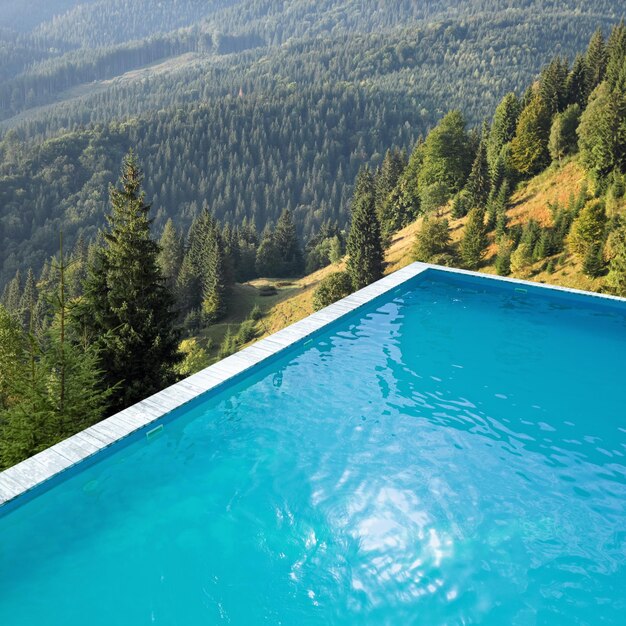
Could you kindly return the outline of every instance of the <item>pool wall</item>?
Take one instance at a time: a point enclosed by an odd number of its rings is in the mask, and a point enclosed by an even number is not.
[[[254,368],[304,341],[338,321],[407,284],[420,275],[438,273],[452,280],[512,289],[526,294],[539,293],[546,296],[546,290],[569,300],[582,298],[586,303],[595,302],[604,306],[613,304],[623,309],[626,299],[536,283],[419,263],[414,263],[398,271],[274,334],[140,402],[0,473],[0,514],[5,512],[46,488],[61,480],[79,465],[97,461],[105,450],[122,445],[137,436],[156,434],[162,426],[163,419],[174,411],[195,401],[209,392],[223,388]]]

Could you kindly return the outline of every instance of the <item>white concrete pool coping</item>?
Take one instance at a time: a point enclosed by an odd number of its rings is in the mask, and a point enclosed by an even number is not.
[[[349,296],[269,336],[207,368],[65,440],[0,473],[0,507],[43,484],[142,429],[149,433],[151,425],[156,428],[160,419],[204,394],[221,386],[332,323],[366,305],[377,298],[396,289],[429,269],[503,282],[522,289],[530,287],[570,293],[626,303],[626,299],[538,283],[419,263],[414,263],[393,273]]]

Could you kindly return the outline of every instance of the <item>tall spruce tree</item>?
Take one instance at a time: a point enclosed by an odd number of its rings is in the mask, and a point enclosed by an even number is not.
[[[607,63],[607,54],[606,43],[601,29],[599,28],[592,36],[585,55],[586,75],[586,88],[587,94],[591,94],[594,89],[603,81],[605,76]]]
[[[168,218],[159,241],[159,247],[158,262],[169,289],[174,292],[178,275],[182,261],[184,249],[182,238],[174,225],[172,220]]]
[[[212,225],[207,234],[204,263],[205,272],[202,278],[203,289],[202,312],[209,323],[216,322],[224,316],[227,310],[227,293],[228,287],[227,283],[225,258],[221,236],[217,223],[213,220]]]
[[[22,279],[20,270],[18,269],[14,277],[5,287],[1,300],[1,304],[12,314],[16,316],[20,316],[20,304],[22,296]]]
[[[376,212],[374,179],[369,169],[362,169],[357,178],[352,206],[351,225],[347,245],[347,271],[351,278],[354,289],[360,289],[382,277],[383,269],[383,248],[382,244],[380,226]]]
[[[304,270],[304,259],[302,249],[299,241],[295,224],[292,212],[286,208],[282,213],[278,221],[274,232],[273,243],[276,248],[276,253],[279,260],[279,264],[275,275],[279,277],[292,277],[301,275]]]
[[[587,90],[586,70],[585,59],[581,54],[576,56],[566,82],[567,102],[570,105],[577,104],[582,111],[585,108],[589,94]]]
[[[461,258],[466,268],[473,270],[478,269],[483,259],[486,247],[488,242],[485,224],[485,213],[483,208],[473,208],[469,213],[460,247],[460,252]]]
[[[553,115],[563,110],[567,104],[567,90],[568,68],[567,61],[556,56],[541,73],[539,84],[539,92],[551,115]]]
[[[626,98],[619,92],[610,90],[605,82],[597,88],[591,96],[589,103],[580,120],[578,131],[581,160],[590,173],[599,181],[606,179],[614,170],[626,171]]]
[[[26,337],[16,317],[10,314],[6,308],[0,304],[0,440],[3,439],[2,432],[2,412],[17,400],[16,393],[16,388],[19,380],[24,378],[25,373],[22,358],[26,345]]]
[[[483,131],[483,137],[479,145],[465,189],[468,194],[468,197],[471,207],[484,207],[487,201],[490,190],[490,180],[488,163],[487,158],[487,132],[485,128]]]
[[[174,368],[181,358],[178,349],[178,334],[174,326],[176,315],[173,310],[174,300],[166,285],[158,263],[159,247],[150,234],[150,207],[146,202],[142,187],[142,174],[136,157],[132,151],[124,159],[119,187],[110,188],[111,213],[107,216],[108,228],[104,234],[104,240],[89,271],[80,317],[85,328],[98,347],[100,365],[103,371],[103,384],[105,388],[117,385],[111,399],[111,409],[121,409],[164,388],[177,380]]]
[[[514,93],[507,93],[496,109],[489,134],[487,145],[487,159],[492,173],[495,168],[504,146],[512,140],[515,134],[517,124],[522,107],[517,97]]]
[[[611,89],[619,89],[623,91],[626,86],[624,79],[626,78],[624,65],[626,60],[626,25],[623,20],[620,24],[616,25],[612,30],[607,43],[607,62],[605,78]]]

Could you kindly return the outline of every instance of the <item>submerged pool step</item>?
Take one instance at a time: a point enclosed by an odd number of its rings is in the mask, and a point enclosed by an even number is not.
[[[162,434],[164,430],[164,426],[161,424],[146,432],[146,438],[148,442],[152,441],[158,437]]]

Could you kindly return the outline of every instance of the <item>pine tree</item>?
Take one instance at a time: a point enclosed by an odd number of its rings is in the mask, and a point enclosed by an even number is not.
[[[375,178],[376,196],[376,204],[380,219],[383,218],[381,214],[388,200],[389,196],[397,185],[398,181],[406,166],[406,158],[404,153],[397,149],[387,151]]]
[[[544,103],[547,107],[551,115],[553,115],[563,110],[567,104],[567,90],[568,68],[567,61],[563,60],[559,57],[555,57],[541,73],[539,84],[539,93]]]
[[[425,216],[420,229],[416,235],[413,250],[413,257],[415,261],[430,263],[440,263],[442,259],[443,255],[449,255],[451,239],[449,224],[448,220],[444,219],[431,219]]]
[[[1,303],[11,314],[20,317],[20,304],[22,296],[22,284],[21,273],[18,269],[14,277],[5,288],[2,296]]]
[[[516,130],[516,134],[511,145],[513,163],[520,173],[527,176],[531,176],[542,170],[549,162],[548,145],[551,121],[550,114],[540,95],[536,94],[521,113]]]
[[[193,274],[200,289],[201,297],[199,304],[206,322],[210,324],[219,320],[225,313],[227,309],[228,289],[223,243],[217,222],[208,210],[204,210],[194,221],[190,229],[189,240],[189,257]]]
[[[280,262],[278,255],[277,247],[274,240],[274,233],[269,224],[263,231],[259,245],[256,251],[256,259],[255,263],[256,273],[260,276],[269,277],[273,277],[276,270]]]
[[[351,226],[347,244],[347,271],[351,278],[354,289],[358,290],[377,280],[382,277],[383,269],[383,250],[379,222],[376,214],[374,181],[371,173],[366,169],[362,169],[357,178],[353,200]]]
[[[601,29],[599,28],[593,35],[591,39],[585,56],[586,74],[586,90],[587,94],[591,94],[596,87],[604,80],[607,62],[607,53],[605,40]]]
[[[22,324],[24,329],[30,332],[34,332],[37,321],[35,317],[38,298],[38,293],[34,275],[30,267],[27,274],[24,288],[20,302],[20,309]]]
[[[567,95],[567,103],[571,105],[577,104],[581,111],[586,107],[589,95],[587,88],[586,66],[584,56],[578,54],[575,59],[567,79],[566,87]]]
[[[622,171],[626,168],[626,98],[618,92],[611,92],[605,82],[592,95],[588,105],[581,118],[578,130],[580,154],[582,162],[598,181],[602,181],[615,170]]]
[[[170,217],[165,225],[159,243],[158,263],[162,273],[166,280],[166,285],[172,292],[174,291],[184,252],[182,238]]]
[[[487,145],[487,159],[492,173],[495,168],[504,146],[512,140],[515,135],[517,124],[522,107],[518,99],[514,93],[509,93],[503,99],[496,109],[489,134]]]
[[[210,323],[218,321],[225,315],[227,308],[227,292],[225,260],[221,235],[217,225],[214,221],[205,241],[206,247],[204,265],[202,311],[206,319]]]
[[[176,380],[174,367],[180,360],[178,349],[178,334],[174,328],[173,298],[166,286],[157,261],[159,249],[150,232],[149,206],[141,189],[142,175],[135,155],[131,152],[124,160],[119,188],[110,189],[111,213],[107,216],[108,228],[104,235],[104,241],[89,272],[80,318],[91,338],[96,341],[105,389],[119,384],[112,397],[111,409],[121,409],[164,388]]]
[[[605,78],[610,88],[623,91],[626,87],[624,80],[626,78],[624,65],[626,60],[626,25],[622,19],[622,22],[613,28],[607,43],[607,61]]]
[[[193,311],[197,310],[201,307],[202,299],[202,293],[201,282],[194,269],[190,254],[186,254],[183,259],[178,275],[175,289],[176,301],[180,314],[183,318]]]
[[[496,273],[501,276],[508,276],[511,272],[511,258],[513,250],[511,241],[502,239],[498,247],[498,251],[495,265]]]
[[[485,214],[483,208],[473,208],[469,213],[460,247],[460,252],[461,258],[466,268],[473,270],[478,269],[483,259],[486,248],[488,243],[484,221]]]
[[[395,231],[406,225],[416,218],[420,210],[421,203],[418,185],[418,177],[424,158],[424,145],[423,141],[418,141],[410,157],[408,164],[401,175],[396,186],[392,192],[384,209],[384,219],[386,231]]]
[[[601,248],[604,244],[606,225],[607,221],[604,202],[598,201],[593,201],[586,205],[581,211],[579,215],[573,223],[568,240],[568,245],[571,252],[577,256],[579,260],[584,262],[585,258],[592,254],[593,248]]]
[[[279,260],[279,265],[275,274],[277,277],[293,277],[301,275],[304,270],[304,260],[302,251],[298,237],[292,212],[288,209],[283,211],[277,223],[274,233],[273,242],[276,247],[277,256]]]
[[[583,261],[582,270],[585,275],[594,278],[601,276],[604,272],[605,268],[605,263],[603,255],[602,244],[600,243],[595,243],[589,250]]]
[[[2,438],[2,411],[6,409],[17,400],[15,396],[15,391],[18,381],[24,378],[25,374],[22,356],[25,350],[26,338],[18,320],[2,305],[0,305],[0,441]]]
[[[490,182],[489,169],[487,159],[487,145],[484,135],[480,143],[473,164],[465,189],[468,194],[471,207],[484,207],[488,199],[490,188]]]

